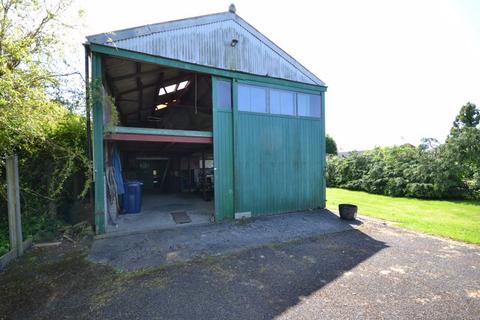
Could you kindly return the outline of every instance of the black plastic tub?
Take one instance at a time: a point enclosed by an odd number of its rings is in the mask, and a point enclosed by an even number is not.
[[[357,216],[358,207],[356,205],[350,204],[339,204],[339,210],[340,216],[342,219],[349,220],[355,220]]]

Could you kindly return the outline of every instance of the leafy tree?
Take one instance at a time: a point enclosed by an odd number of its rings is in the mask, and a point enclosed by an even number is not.
[[[436,148],[440,145],[440,143],[437,139],[433,138],[422,138],[419,147],[424,150],[432,150]]]
[[[451,136],[455,136],[465,128],[476,128],[480,123],[480,110],[476,106],[476,105],[468,101],[461,109],[459,113],[456,117],[454,123],[453,121],[453,126],[450,133]]]
[[[480,115],[480,111],[474,104],[469,102],[462,107],[454,122],[450,135],[445,145],[445,151],[452,163],[461,165],[461,170],[460,175],[462,179],[470,188],[473,194],[480,196]]]
[[[327,161],[327,186],[352,189],[394,196],[404,196],[422,198],[480,198],[480,112],[473,103],[468,103],[461,108],[447,141],[443,144],[432,138],[424,138],[418,148],[408,145],[380,148],[375,149],[361,154],[353,153],[347,157],[330,156]]]
[[[33,0],[0,0],[0,145],[1,155],[18,154],[20,162],[20,171],[22,214],[26,224],[25,229],[29,233],[29,221],[33,224],[50,219],[56,219],[56,208],[71,201],[74,196],[71,186],[75,175],[83,176],[83,181],[88,180],[89,163],[85,155],[86,145],[85,118],[67,109],[52,93],[56,91],[62,78],[71,74],[59,74],[62,48],[63,35],[69,27],[62,21],[62,17],[69,7],[70,1],[63,0],[46,2]],[[5,177],[0,172],[0,197],[6,200]],[[5,212],[6,201],[2,200],[0,211]],[[5,223],[5,216],[1,215],[0,224]]]
[[[54,129],[56,121],[67,112],[47,94],[48,90],[58,84],[58,75],[52,71],[55,67],[53,58],[59,51],[59,30],[64,30],[63,23],[59,20],[59,16],[67,7],[70,2],[60,1],[50,7],[36,0],[6,0],[0,2],[0,145],[5,153],[25,152],[30,153],[41,147],[41,143]]]
[[[337,155],[338,152],[336,143],[332,137],[327,134],[326,137],[326,153],[332,155]]]

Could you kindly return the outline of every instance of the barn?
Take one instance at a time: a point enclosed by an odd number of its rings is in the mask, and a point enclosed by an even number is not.
[[[97,233],[125,232],[218,222],[246,217],[252,217],[325,207],[325,83],[235,13],[235,6],[226,12],[166,22],[88,36],[85,44],[88,104],[91,108],[91,152],[94,176],[94,219]]]

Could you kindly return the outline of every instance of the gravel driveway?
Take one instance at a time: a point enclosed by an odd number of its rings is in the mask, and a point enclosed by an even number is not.
[[[111,268],[88,262],[83,254],[77,261],[67,254],[62,259],[69,261],[69,267],[59,271],[58,263],[54,272],[43,262],[31,269],[31,275],[21,267],[29,258],[19,262],[25,283],[20,301],[0,290],[0,318],[29,319],[277,319],[480,319],[480,248],[416,233],[368,220],[361,225],[347,230],[284,242],[275,242],[257,247],[213,257],[204,256],[189,262],[179,262],[156,269],[133,272],[114,272]],[[11,290],[15,265],[5,273],[0,275],[0,282]],[[29,291],[44,285],[41,297],[30,297]],[[55,252],[41,252],[42,257],[50,255],[59,259]]]

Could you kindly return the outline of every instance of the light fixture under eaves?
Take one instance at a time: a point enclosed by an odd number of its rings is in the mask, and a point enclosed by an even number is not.
[[[235,47],[238,43],[238,40],[236,39],[232,39],[231,44],[230,43],[231,47]]]

